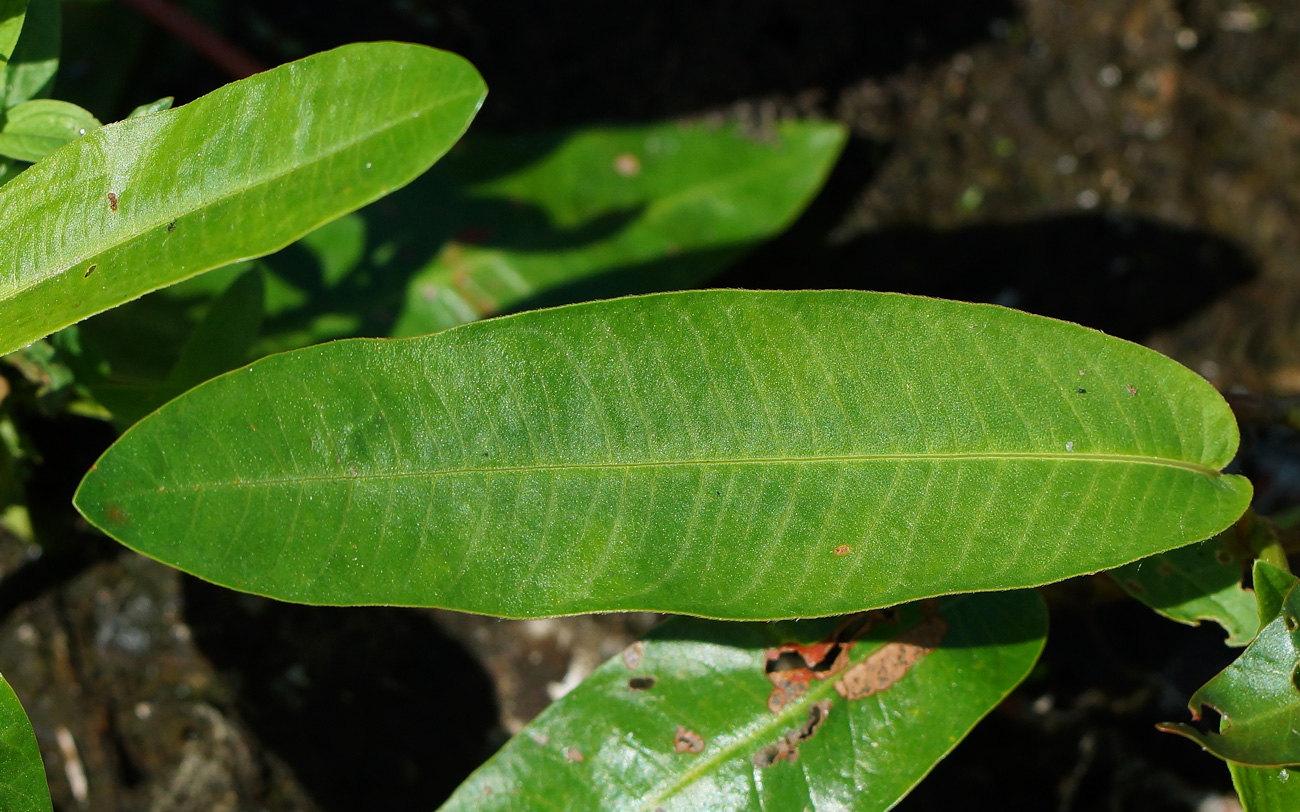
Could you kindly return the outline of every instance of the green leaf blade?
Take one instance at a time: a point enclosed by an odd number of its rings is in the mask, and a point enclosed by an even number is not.
[[[769,293],[714,291],[638,297],[523,314],[416,339],[344,341],[268,358],[197,388],[129,431],[84,480],[76,504],[92,522],[129,546],[218,583],[299,602],[425,604],[514,617],[638,609],[748,619],[839,614],[952,592],[1025,587],[1110,567],[1213,535],[1237,518],[1251,495],[1246,480],[1217,473],[1236,448],[1235,422],[1225,404],[1201,378],[1152,351],[1075,326],[995,307],[862,292]]]
[[[1293,812],[1300,807],[1300,776],[1294,768],[1276,768],[1250,767],[1229,761],[1228,766],[1244,812]]]
[[[86,110],[68,102],[45,99],[37,99],[21,103],[7,111],[4,126],[0,130],[0,155],[21,161],[34,162],[41,160],[59,148],[100,127],[100,122]]]
[[[0,676],[0,803],[7,812],[50,812],[52,807],[39,747],[30,722],[11,686],[4,678]]]
[[[403,337],[438,331],[462,323],[522,308],[697,286],[747,249],[787,227],[823,184],[847,138],[843,127],[835,123],[790,121],[779,124],[767,140],[758,139],[739,126],[684,125],[676,122],[512,138],[480,136],[466,140],[431,176],[430,190],[441,200],[449,188],[464,198],[444,215],[451,242],[410,281],[405,304],[390,334]],[[522,167],[500,177],[501,165]]]
[[[1159,728],[1192,739],[1217,757],[1249,767],[1274,768],[1300,765],[1300,636],[1300,579],[1258,559],[1254,571],[1261,611],[1274,610],[1273,617],[1262,618],[1258,635],[1238,658],[1193,695],[1189,703],[1194,719],[1199,719],[1204,707],[1211,707],[1220,714],[1219,732],[1204,732],[1186,723],[1165,723]]]
[[[1110,574],[1125,591],[1163,616],[1188,625],[1197,625],[1204,620],[1216,621],[1227,633],[1226,645],[1245,646],[1253,639],[1260,625],[1255,595],[1242,585],[1243,575],[1242,563],[1236,559],[1229,541],[1234,529],[1210,539],[1155,555],[1115,569]]]
[[[540,808],[656,810],[849,808],[866,811],[890,809],[1028,674],[1042,649],[1046,631],[1046,606],[1033,591],[949,597],[930,607],[900,606],[895,622],[878,622],[859,640],[844,631],[862,618],[762,625],[677,619],[667,622],[621,656],[610,660],[521,732],[459,788],[442,810],[517,810]],[[863,696],[850,676],[865,673],[892,656],[911,661],[883,677],[888,686]],[[805,659],[826,655],[816,676],[806,668],[766,673],[772,654],[783,652]],[[839,636],[851,644],[841,655],[823,645]]]
[[[486,92],[477,71],[460,57],[420,46],[375,43],[345,46],[230,84],[187,106],[109,125],[71,144],[0,189],[0,339],[1,354],[94,313],[201,272],[278,249],[324,223],[386,194],[424,171],[462,134]]]

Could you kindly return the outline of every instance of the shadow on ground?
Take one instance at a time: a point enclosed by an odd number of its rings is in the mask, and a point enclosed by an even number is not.
[[[239,713],[256,735],[288,763],[305,789],[326,812],[380,809],[390,812],[424,812],[437,807],[472,769],[490,754],[496,743],[489,739],[498,715],[490,678],[467,652],[440,631],[426,612],[388,608],[323,608],[286,604],[237,593],[187,578],[183,587],[186,617],[198,646],[230,682]]]

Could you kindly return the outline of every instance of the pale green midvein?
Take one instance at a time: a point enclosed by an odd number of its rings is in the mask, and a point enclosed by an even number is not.
[[[181,488],[208,487],[236,487],[291,484],[316,481],[324,482],[436,477],[456,475],[524,473],[558,471],[590,471],[677,467],[879,462],[914,462],[960,460],[983,461],[1023,461],[1083,462],[1146,465],[1179,469],[1214,478],[1221,476],[1221,472],[1202,464],[1188,461],[1135,455],[1091,453],[990,452],[919,452],[896,454],[875,454],[803,457],[728,458],[658,461],[535,464],[514,466],[450,468],[442,470],[390,472],[374,474],[307,476],[184,484]]]

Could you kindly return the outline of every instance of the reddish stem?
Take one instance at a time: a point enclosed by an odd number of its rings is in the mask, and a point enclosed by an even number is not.
[[[164,0],[121,0],[126,4],[148,19],[163,28],[234,79],[240,79],[266,70],[266,66],[236,46],[226,40],[190,13]]]

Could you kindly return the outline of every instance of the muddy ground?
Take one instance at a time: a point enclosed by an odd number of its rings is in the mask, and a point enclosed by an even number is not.
[[[859,287],[995,302],[1072,320],[1148,344],[1190,365],[1222,389],[1271,395],[1300,394],[1300,46],[1300,6],[1278,0],[1083,0],[836,2],[663,0],[656,3],[348,2],[194,2],[189,6],[267,66],[357,38],[414,40],[458,51],[477,63],[492,90],[477,127],[509,132],[678,116],[833,116],[851,127],[852,141],[824,192],[792,230],[724,274],[718,284],[755,287]],[[642,615],[512,623],[440,612],[318,609],[282,605],[211,588],[84,533],[44,553],[0,535],[0,665],[32,714],[58,810],[428,810],[553,696],[654,623]],[[899,808],[943,810],[976,796],[1007,810],[1232,810],[1227,771],[1184,741],[1155,733],[1153,722],[1182,717],[1186,696],[1229,658],[1215,629],[1176,627],[1090,579],[1052,587],[1053,629],[1041,667]],[[69,3],[64,93],[109,120],[161,94],[187,101],[226,80],[220,73],[118,4]],[[111,437],[98,423],[66,419],[32,427],[45,458],[30,491],[52,505],[66,504],[76,480]],[[1285,430],[1248,425],[1240,467],[1253,477],[1265,512],[1300,503],[1300,444]]]

